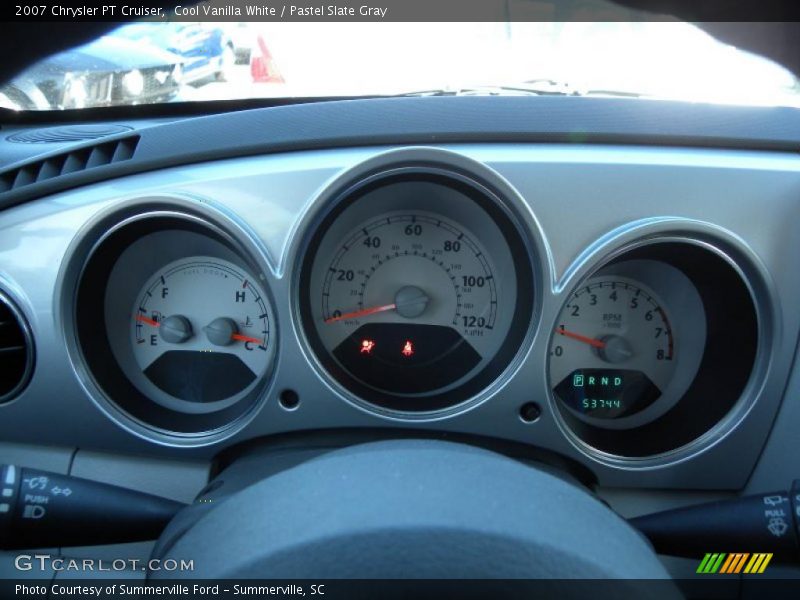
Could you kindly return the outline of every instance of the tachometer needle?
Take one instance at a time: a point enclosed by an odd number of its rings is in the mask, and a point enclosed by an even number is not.
[[[231,339],[239,341],[248,342],[256,344],[261,344],[262,340],[257,338],[246,336],[238,333],[231,335]]]
[[[353,319],[377,313],[394,310],[397,308],[396,303],[373,307],[359,310],[346,313],[326,319],[324,322],[326,324],[348,319]]]
[[[142,315],[137,314],[135,318],[137,321],[150,325],[154,327],[159,327],[160,323],[157,321],[149,318]]]
[[[590,345],[596,348],[600,348],[601,349],[606,347],[606,343],[602,341],[560,328],[556,328],[556,332],[565,336]]]

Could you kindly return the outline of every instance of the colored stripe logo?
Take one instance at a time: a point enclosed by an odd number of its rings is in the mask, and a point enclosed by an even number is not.
[[[696,570],[697,574],[760,574],[764,572],[767,566],[773,557],[773,553],[707,553]]]

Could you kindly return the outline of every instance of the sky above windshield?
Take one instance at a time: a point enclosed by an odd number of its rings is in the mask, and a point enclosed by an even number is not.
[[[585,95],[624,95],[719,103],[800,106],[800,87],[791,72],[769,61],[722,43],[689,23],[663,22],[474,23],[316,22],[233,23],[147,22],[126,25],[89,44],[42,61],[0,89],[0,105],[11,108],[49,110],[163,102],[306,96],[350,96],[394,94],[431,90],[486,92],[485,88],[510,87],[540,92]]]

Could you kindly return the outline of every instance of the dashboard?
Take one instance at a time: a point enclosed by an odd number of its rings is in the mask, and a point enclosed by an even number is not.
[[[0,373],[0,438],[10,443],[48,445],[178,460],[209,460],[226,450],[259,438],[327,430],[466,435],[522,444],[573,461],[604,486],[737,491],[748,484],[767,444],[784,448],[798,415],[777,418],[792,374],[800,317],[800,273],[791,257],[800,244],[796,227],[800,156],[776,149],[658,145],[642,141],[577,143],[475,138],[465,140],[370,142],[255,152],[199,159],[91,181],[6,208],[0,215],[0,300],[21,339],[8,341],[19,364]],[[188,124],[179,121],[131,126],[143,137],[136,151]],[[272,110],[301,110],[310,118],[339,108],[306,106]],[[458,109],[467,115],[482,100],[465,98]],[[788,473],[788,467],[769,463],[768,473]]]

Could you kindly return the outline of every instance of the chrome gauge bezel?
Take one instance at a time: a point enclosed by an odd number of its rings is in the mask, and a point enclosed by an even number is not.
[[[509,371],[519,366],[520,357],[528,353],[540,306],[542,279],[529,229],[501,189],[475,173],[441,161],[442,156],[451,154],[437,151],[437,161],[393,161],[346,180],[339,186],[332,186],[329,198],[305,225],[306,231],[298,248],[293,283],[293,304],[298,335],[310,361],[317,369],[321,377],[346,400],[370,413],[406,421],[436,420],[461,412],[480,403],[507,381]],[[432,181],[462,189],[476,206],[495,222],[512,249],[511,256],[517,282],[517,298],[513,323],[498,353],[489,364],[462,384],[441,393],[435,392],[424,398],[425,404],[421,409],[419,398],[410,403],[402,396],[381,393],[364,385],[335,363],[322,343],[312,321],[308,295],[314,255],[332,222],[369,190],[404,179]]]
[[[264,255],[245,229],[228,216],[195,199],[169,196],[152,198],[138,198],[126,203],[125,208],[114,207],[97,216],[76,240],[69,264],[63,276],[62,293],[64,297],[62,319],[68,351],[75,370],[92,400],[113,420],[136,435],[165,445],[194,446],[207,445],[229,437],[246,425],[255,415],[266,398],[266,390],[270,386],[278,354],[279,332],[273,308],[275,304],[266,275],[269,271]],[[86,278],[90,276],[94,259],[101,256],[106,265],[102,270],[110,272],[122,252],[140,235],[171,229],[180,229],[207,237],[228,250],[240,267],[255,276],[266,295],[270,312],[272,348],[269,353],[269,368],[234,402],[223,401],[209,410],[191,410],[156,402],[136,388],[113,357],[107,337],[94,339],[90,344],[99,344],[96,348],[87,347],[87,334],[81,320],[79,300]],[[107,370],[113,372],[111,376],[98,368],[98,351],[107,351],[113,364],[106,364]],[[107,279],[99,284],[105,296]],[[106,256],[111,245],[117,246]],[[105,337],[104,326],[100,334]]]
[[[663,244],[685,244],[708,252],[725,263],[740,280],[752,302],[753,314],[756,329],[752,365],[749,374],[737,396],[731,399],[729,409],[698,436],[657,452],[634,455],[598,447],[575,430],[565,417],[563,408],[553,392],[549,374],[549,355],[544,366],[548,402],[556,423],[563,434],[581,453],[600,463],[624,469],[644,469],[661,467],[683,461],[715,445],[733,431],[752,410],[766,379],[771,360],[776,314],[768,274],[757,258],[738,238],[715,226],[700,222],[666,218],[632,225],[610,235],[584,254],[565,278],[559,289],[558,309],[553,317],[554,321],[567,299],[590,278],[607,267],[640,250]],[[549,349],[555,335],[552,328],[547,341]],[[625,436],[626,430],[612,430],[613,435]]]

